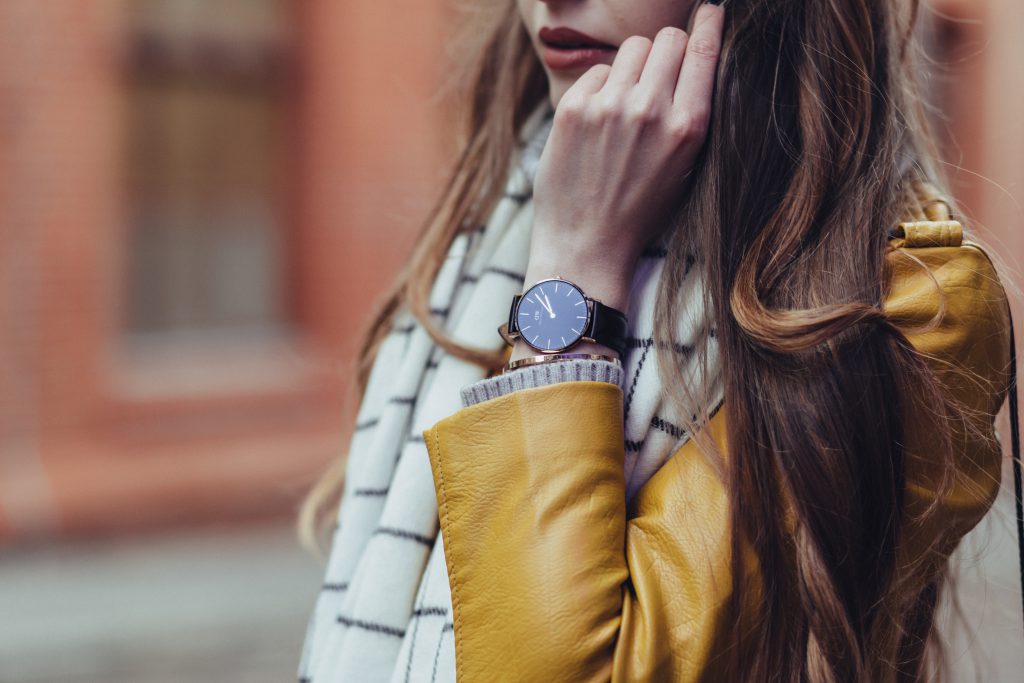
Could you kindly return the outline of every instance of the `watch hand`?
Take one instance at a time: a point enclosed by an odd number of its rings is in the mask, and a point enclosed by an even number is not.
[[[543,297],[543,292],[538,291],[536,295],[536,300],[541,306],[547,310],[550,315],[551,309],[548,303],[546,303]]]
[[[536,296],[536,299],[539,304],[548,311],[549,315],[551,314],[551,310],[550,305],[546,303],[542,297],[542,293],[538,293]]]
[[[556,316],[553,310],[549,300],[546,293],[542,293],[546,302],[546,307],[549,313],[551,318],[555,318]]]

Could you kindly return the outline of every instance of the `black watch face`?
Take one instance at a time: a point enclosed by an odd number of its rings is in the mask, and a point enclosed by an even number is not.
[[[587,327],[589,312],[582,290],[565,280],[546,280],[538,283],[526,291],[519,303],[517,311],[517,323],[521,337],[532,347],[542,352],[556,352],[568,348],[580,339]]]

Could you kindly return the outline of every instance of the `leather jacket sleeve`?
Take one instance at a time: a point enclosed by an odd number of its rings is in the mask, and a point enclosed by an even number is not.
[[[728,628],[721,616],[731,589],[731,550],[728,499],[717,469],[692,440],[685,445],[646,483],[627,511],[623,470],[622,389],[606,382],[568,382],[520,390],[462,409],[424,432],[433,474],[453,604],[456,666],[459,681],[715,681],[715,657]],[[955,398],[976,412],[970,419],[976,429],[956,445],[961,476],[953,487],[941,485],[929,469],[928,415],[908,414],[908,506],[939,505],[944,523],[909,534],[902,561],[943,539],[948,552],[990,507],[999,485],[1000,451],[991,424],[1009,383],[1006,300],[995,273],[983,252],[969,246],[898,247],[890,257],[893,277],[885,309]],[[725,410],[709,424],[710,435],[725,453]],[[747,565],[756,574],[756,559]]]

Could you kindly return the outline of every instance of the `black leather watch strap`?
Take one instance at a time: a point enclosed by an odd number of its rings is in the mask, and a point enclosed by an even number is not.
[[[513,298],[509,314],[509,318],[507,328],[508,333],[513,334],[518,334],[519,332],[518,323],[516,319],[516,312],[519,302],[522,298],[522,294],[516,294]]]
[[[591,300],[591,324],[586,334],[599,343],[616,351],[622,357],[626,348],[628,332],[628,322],[626,316],[619,311],[595,300]]]

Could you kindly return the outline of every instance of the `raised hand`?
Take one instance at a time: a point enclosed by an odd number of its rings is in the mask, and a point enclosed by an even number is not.
[[[705,4],[697,11],[691,36],[674,26],[661,29],[653,40],[637,35],[622,42],[611,65],[594,65],[568,89],[557,104],[552,129],[539,163],[534,192],[535,216],[527,283],[555,275],[575,279],[588,293],[616,307],[624,307],[636,261],[643,247],[665,228],[680,199],[685,179],[707,137],[710,109],[723,28],[722,8]]]

